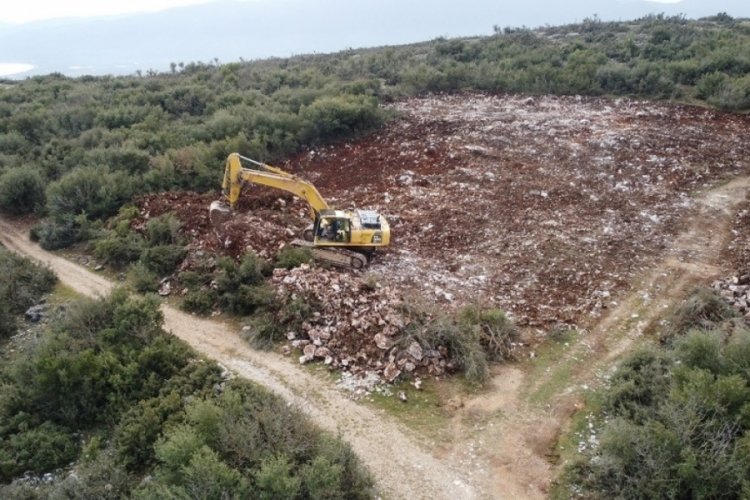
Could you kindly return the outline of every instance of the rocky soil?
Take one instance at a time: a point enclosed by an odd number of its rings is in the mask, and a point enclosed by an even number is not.
[[[446,311],[471,302],[500,307],[509,312],[518,325],[543,330],[554,323],[589,325],[608,308],[614,307],[634,276],[649,266],[684,226],[695,210],[691,194],[723,179],[748,173],[750,118],[693,107],[604,98],[489,96],[471,94],[410,99],[391,105],[401,116],[379,131],[355,141],[306,151],[279,166],[312,181],[332,206],[380,209],[392,223],[392,247],[377,254],[367,273],[333,271],[315,266],[274,274],[274,285],[293,294],[308,286],[333,313],[290,337],[290,344],[301,349],[301,355],[346,368],[348,359],[382,354],[375,363],[380,373],[403,372],[427,362],[436,371],[445,359],[408,355],[407,345],[390,355],[391,330],[404,322],[397,314],[399,302],[418,300],[439,303]],[[248,248],[270,259],[308,223],[306,204],[278,191],[254,186],[246,188],[237,214],[218,238],[208,224],[207,207],[217,194],[172,193],[147,196],[138,202],[144,218],[171,211],[183,222],[190,250],[239,256]],[[358,302],[360,292],[374,275],[381,287],[373,301]],[[222,166],[217,165],[217,185]]]

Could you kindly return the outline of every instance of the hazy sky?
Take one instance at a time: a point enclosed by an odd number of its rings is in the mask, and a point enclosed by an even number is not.
[[[82,17],[110,15],[163,10],[172,7],[203,3],[211,0],[21,0],[6,3],[0,11],[0,22],[21,23],[45,19],[68,17]]]
[[[0,11],[0,22],[17,23],[64,17],[81,17],[115,15],[130,13],[162,10],[173,7],[210,2],[212,0],[19,0],[7,2]],[[650,0],[655,2],[668,3],[677,3],[682,0]]]

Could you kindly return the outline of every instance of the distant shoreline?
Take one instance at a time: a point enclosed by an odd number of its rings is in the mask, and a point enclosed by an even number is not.
[[[6,77],[18,75],[32,70],[35,66],[30,64],[20,63],[0,63],[0,77]]]

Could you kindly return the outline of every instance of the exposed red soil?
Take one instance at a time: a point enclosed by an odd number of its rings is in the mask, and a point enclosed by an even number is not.
[[[618,99],[460,95],[405,100],[392,106],[403,115],[380,130],[357,141],[307,151],[279,166],[312,181],[333,206],[380,209],[392,223],[392,246],[377,255],[370,269],[403,295],[414,294],[452,306],[478,301],[508,309],[520,325],[542,325],[555,322],[582,323],[608,305],[668,243],[694,209],[690,194],[725,177],[748,172],[750,119],[700,108]],[[247,246],[271,258],[281,245],[297,236],[307,222],[307,205],[280,192],[253,187],[246,190],[236,217],[228,228],[231,240],[225,249],[208,226],[207,207],[215,195],[159,194],[140,199],[139,206],[153,216],[171,210],[184,223],[193,248],[239,255]]]

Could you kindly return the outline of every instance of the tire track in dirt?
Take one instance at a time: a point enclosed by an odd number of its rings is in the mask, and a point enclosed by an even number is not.
[[[322,380],[292,364],[289,360],[273,353],[260,352],[252,349],[241,339],[236,331],[221,322],[197,318],[166,305],[162,305],[166,329],[189,344],[196,350],[217,361],[239,376],[261,384],[276,393],[311,417],[315,423],[325,429],[341,435],[374,474],[379,493],[387,498],[442,498],[454,500],[490,497],[467,479],[467,472],[438,459],[427,450],[428,443],[421,442],[387,415],[354,402]],[[91,297],[106,295],[114,286],[110,281],[56,255],[46,252],[28,239],[26,228],[0,218],[0,243],[8,249],[48,265],[58,276],[61,282],[78,292]],[[507,496],[518,498],[510,488]]]

